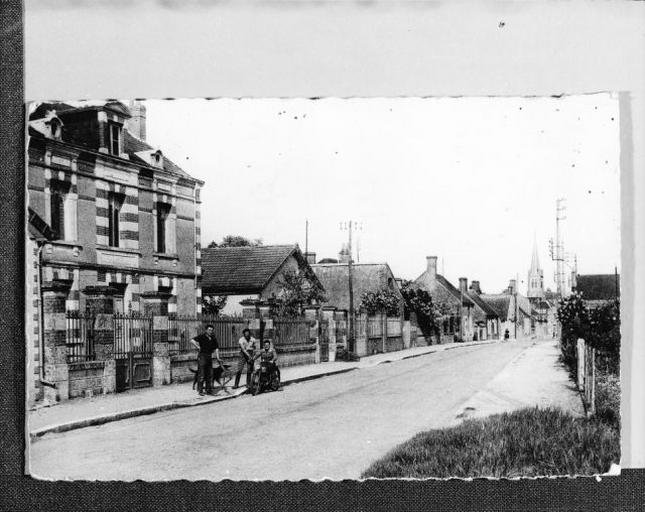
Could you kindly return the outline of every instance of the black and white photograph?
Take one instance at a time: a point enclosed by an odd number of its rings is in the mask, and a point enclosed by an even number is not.
[[[620,320],[621,276],[620,100],[615,92],[548,96],[493,96],[111,99],[33,101],[26,106],[26,384],[27,472],[43,480],[252,481],[564,477],[621,474]]]

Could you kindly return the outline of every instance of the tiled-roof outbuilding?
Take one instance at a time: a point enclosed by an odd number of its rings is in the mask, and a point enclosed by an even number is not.
[[[294,256],[301,264],[307,265],[297,245],[270,245],[264,246],[220,247],[202,249],[202,287],[204,295],[243,294],[251,294],[260,293],[277,273],[290,256]]]

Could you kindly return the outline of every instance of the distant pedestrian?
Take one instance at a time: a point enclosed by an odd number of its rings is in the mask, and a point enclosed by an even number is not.
[[[213,381],[213,353],[214,351],[216,360],[221,364],[221,360],[219,354],[219,346],[214,334],[214,326],[210,324],[206,328],[206,332],[199,335],[191,339],[191,344],[198,349],[198,384],[197,388],[199,395],[209,394],[213,393],[212,387]]]
[[[504,340],[507,341],[509,340],[510,336],[509,330],[507,329],[506,328],[504,335]]]
[[[234,389],[238,388],[241,375],[245,367],[247,367],[246,380],[246,386],[249,387],[251,380],[251,375],[253,371],[253,363],[254,359],[253,357],[256,347],[257,340],[251,336],[251,332],[247,327],[242,331],[243,335],[239,340],[240,351],[238,363],[238,370],[235,377],[235,382]]]

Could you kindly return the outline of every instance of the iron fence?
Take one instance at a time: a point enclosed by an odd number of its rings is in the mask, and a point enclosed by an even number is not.
[[[195,350],[195,348],[190,342],[191,339],[204,332],[208,325],[213,325],[214,331],[214,335],[218,342],[221,351],[228,351],[237,350],[238,346],[238,340],[242,335],[242,331],[246,328],[250,328],[251,320],[240,317],[191,316],[183,316],[173,315],[168,317],[168,338],[171,353],[183,353]]]
[[[121,359],[129,357],[130,353],[151,356],[153,349],[153,316],[144,315],[136,312],[126,314],[118,313],[113,314],[114,338],[114,355],[116,359]]]
[[[311,326],[311,321],[304,319],[273,319],[273,344],[276,346],[283,345],[302,344],[306,344],[310,343],[310,334],[309,330]]]
[[[67,359],[68,363],[91,361],[95,360],[96,356],[94,344],[94,326],[95,316],[89,313],[84,313],[77,311],[66,311],[66,337]]]

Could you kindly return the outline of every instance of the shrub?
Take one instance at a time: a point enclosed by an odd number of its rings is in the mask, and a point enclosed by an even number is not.
[[[576,346],[578,338],[587,339],[589,330],[589,311],[582,298],[582,294],[578,293],[572,293],[571,295],[559,301],[557,312],[557,316],[562,328],[561,331],[561,357],[563,362],[568,369],[575,374],[576,370]]]
[[[399,314],[401,307],[401,303],[399,295],[394,291],[388,288],[384,288],[375,292],[371,291],[364,292],[361,296],[360,310],[365,312],[369,315],[373,315],[377,313],[385,313],[389,316],[395,316]]]
[[[596,375],[595,406],[595,416],[598,420],[606,423],[612,426],[618,430],[620,429],[620,396],[621,394],[619,376],[610,372],[601,372]]]

